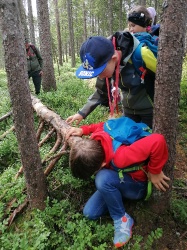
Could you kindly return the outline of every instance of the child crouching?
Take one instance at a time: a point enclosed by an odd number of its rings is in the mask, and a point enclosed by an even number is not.
[[[88,179],[95,173],[95,183],[97,191],[93,194],[87,202],[83,210],[83,214],[89,219],[94,220],[104,215],[108,212],[113,220],[114,224],[114,244],[117,248],[126,244],[130,239],[132,235],[132,228],[134,224],[134,220],[126,211],[124,205],[124,199],[138,200],[146,197],[147,191],[148,179],[152,182],[157,189],[164,192],[169,186],[167,182],[170,180],[163,172],[162,170],[168,158],[168,152],[166,142],[163,136],[159,134],[151,134],[136,141],[130,145],[121,144],[115,151],[114,149],[113,140],[109,134],[104,131],[104,123],[102,123],[88,125],[84,125],[79,128],[72,127],[67,134],[66,140],[72,135],[77,136],[88,135],[92,134],[90,138],[84,138],[72,145],[70,153],[70,167],[74,176],[83,179]],[[128,166],[141,165],[141,169],[131,172],[125,171],[130,167]]]

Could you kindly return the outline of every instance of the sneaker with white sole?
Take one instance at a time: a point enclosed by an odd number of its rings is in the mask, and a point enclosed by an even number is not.
[[[115,220],[114,223],[114,230],[115,228],[114,237],[114,244],[116,248],[118,248],[126,244],[130,239],[132,235],[132,228],[134,224],[134,221],[126,212],[125,215],[121,218],[119,220]]]

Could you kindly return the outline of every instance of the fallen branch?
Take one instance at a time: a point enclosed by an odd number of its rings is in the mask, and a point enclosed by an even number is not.
[[[50,172],[51,172],[55,165],[61,157],[62,155],[67,154],[67,151],[65,150],[61,150],[63,151],[60,151],[56,157],[56,158],[53,159],[48,166],[44,172],[45,175],[48,176]]]
[[[28,204],[28,199],[24,199],[26,200],[16,208],[11,215],[8,220],[8,225],[9,227],[12,223],[17,214],[23,211],[23,210]]]
[[[6,136],[6,135],[15,130],[15,127],[13,125],[12,127],[0,136],[0,140],[4,139]]]
[[[187,234],[187,231],[185,231],[180,237],[180,239],[184,238]]]
[[[43,133],[44,127],[44,120],[40,119],[42,120],[40,121],[38,129],[36,135],[37,141],[39,142],[41,135],[42,131]]]
[[[36,135],[38,142],[39,147],[43,146],[44,141],[45,143],[49,137],[50,138],[52,134],[56,131],[57,136],[55,144],[49,153],[45,160],[42,161],[42,164],[48,161],[50,161],[44,172],[45,176],[48,176],[49,174],[55,166],[55,165],[62,156],[63,155],[68,153],[69,152],[65,149],[69,146],[71,147],[72,143],[74,143],[77,141],[82,140],[82,138],[74,136],[71,136],[66,142],[64,139],[68,130],[70,127],[60,116],[53,111],[44,106],[39,99],[34,96],[31,95],[32,102],[33,108],[37,114],[40,119],[40,122]],[[15,209],[11,215],[8,220],[9,227],[12,223],[16,215],[22,211],[28,204],[28,200],[26,198],[25,200],[19,207]],[[41,142],[39,142],[42,132],[43,132],[45,123],[46,123],[50,126],[52,126],[52,129]],[[22,172],[23,174],[23,165],[19,170],[16,176],[16,179]],[[60,146],[61,144],[62,146],[58,153],[49,157],[50,154],[54,154]]]
[[[178,187],[172,186],[172,188],[178,190],[187,191],[187,187]]]
[[[44,121],[51,125],[52,125],[53,128],[55,128],[56,132],[60,134],[62,138],[65,138],[65,136],[68,130],[71,126],[70,126],[57,114],[53,111],[49,109],[44,105],[43,105],[39,99],[32,95],[31,96],[33,108],[39,117]],[[81,138],[76,136],[72,136],[68,139],[67,143],[71,146],[71,144],[81,139]]]
[[[15,176],[15,180],[16,179],[23,173],[23,166],[21,166],[19,170]]]
[[[51,149],[49,153],[51,153],[56,152],[62,143],[62,137],[60,133],[57,133],[57,138],[55,144],[52,149]]]
[[[6,114],[0,118],[0,122],[4,120],[10,116],[12,115],[12,111],[10,111],[10,112]]]
[[[38,146],[41,147],[52,135],[55,131],[55,128],[52,128],[50,132],[49,130],[49,133],[43,138],[41,142],[39,142]]]

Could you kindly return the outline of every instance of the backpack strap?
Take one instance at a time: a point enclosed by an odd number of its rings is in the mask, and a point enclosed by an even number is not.
[[[120,169],[120,171],[118,168],[118,174],[120,179],[120,183],[124,182],[123,177],[123,173],[131,173],[139,170],[143,170],[143,168],[142,168],[145,164],[145,162],[142,163],[138,165],[133,165],[124,169]],[[112,161],[112,165],[113,167],[113,163]]]
[[[142,170],[147,176],[147,172],[143,169],[143,165],[145,164],[145,162],[138,165],[135,165],[131,167],[119,170],[118,173],[120,181],[120,183],[124,182],[124,179],[123,174],[126,173],[135,172],[133,171]],[[147,191],[146,196],[144,200],[147,201],[150,197],[152,193],[152,183],[149,179],[148,181],[147,186]]]
[[[37,57],[38,59],[38,55],[36,47],[32,44],[30,44],[30,46],[33,51]]]
[[[145,199],[143,199],[147,201],[150,197],[152,193],[152,182],[148,179],[147,189],[147,193]],[[148,178],[148,175],[146,171],[142,168],[141,167],[142,171],[147,175]]]
[[[145,64],[142,58],[141,51],[142,47],[146,44],[142,43],[140,43],[133,53],[131,57],[132,62],[135,68],[135,69],[139,75],[141,79],[141,83],[144,83],[144,79],[147,72],[146,67],[145,69]]]
[[[116,109],[118,115],[119,112],[118,107],[119,93],[118,89],[120,68],[120,61],[118,61],[115,71],[115,80],[112,85],[113,85],[111,91],[110,88],[109,80],[110,79],[106,78],[106,82],[108,95],[110,111],[111,118],[114,114],[114,110]],[[116,40],[115,36],[112,37],[112,41],[114,48],[115,51],[116,49]],[[112,100],[111,97],[111,92],[112,94]],[[119,53],[118,50],[117,53]],[[111,80],[112,82],[112,79]]]
[[[147,201],[150,197],[152,193],[152,183],[149,179],[148,181],[147,188],[147,192],[146,196],[144,200]]]
[[[141,170],[147,174],[143,168],[143,167],[146,163],[148,161],[144,161],[143,163],[138,164],[134,164],[130,166],[123,169],[120,169],[116,167],[112,159],[111,164],[114,170],[118,172],[120,180],[121,180],[120,183],[123,182],[124,182],[123,179],[123,173],[132,173],[136,171]]]

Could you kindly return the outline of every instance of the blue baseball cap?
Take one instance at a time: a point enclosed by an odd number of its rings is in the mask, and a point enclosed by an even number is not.
[[[88,40],[83,43],[80,50],[80,56],[82,63],[82,65],[77,69],[76,74],[77,78],[88,79],[93,78],[97,76],[102,72],[104,71],[108,62],[112,57],[114,53],[114,47],[111,40],[101,36],[95,36],[88,38]]]

